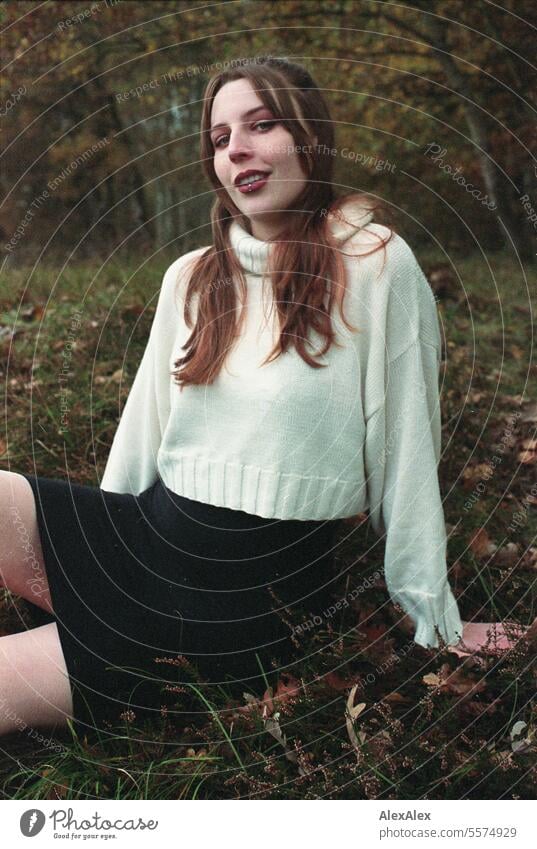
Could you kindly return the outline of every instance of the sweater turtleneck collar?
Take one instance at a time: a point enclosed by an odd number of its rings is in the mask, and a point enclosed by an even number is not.
[[[271,242],[260,240],[249,234],[235,218],[230,227],[229,234],[231,246],[245,272],[256,275],[263,275],[267,267]],[[337,247],[341,247],[347,240],[371,221],[373,216],[370,210],[362,199],[352,196],[347,200],[343,202],[339,210],[328,214],[331,232]]]

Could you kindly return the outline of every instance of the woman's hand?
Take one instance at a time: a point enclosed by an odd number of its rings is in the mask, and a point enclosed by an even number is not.
[[[466,656],[476,652],[482,652],[493,655],[512,649],[518,641],[529,629],[509,621],[496,623],[476,622],[463,622],[463,635],[461,641],[454,646],[449,646],[448,649],[460,656]],[[531,628],[536,626],[537,620],[535,620]]]

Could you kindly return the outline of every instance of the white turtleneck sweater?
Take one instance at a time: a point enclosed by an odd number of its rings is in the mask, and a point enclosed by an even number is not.
[[[212,386],[186,386],[181,393],[170,374],[191,332],[184,322],[183,311],[189,264],[207,249],[193,250],[175,261],[165,273],[147,346],[119,422],[101,484],[106,491],[139,495],[160,477],[169,489],[187,498],[274,519],[327,520],[353,516],[368,509],[376,535],[385,537],[385,580],[392,600],[400,604],[416,624],[415,643],[438,647],[435,624],[448,644],[456,644],[462,635],[462,622],[447,580],[445,524],[437,470],[442,442],[438,384],[441,340],[434,296],[406,241],[395,234],[388,246],[364,258],[344,257],[348,280],[343,313],[358,332],[347,330],[336,306],[331,317],[341,348],[332,347],[319,361],[328,367],[313,370],[292,348],[268,365],[259,367],[279,335],[270,281],[264,277],[270,244],[253,238],[234,221],[230,231],[231,245],[247,275],[247,311],[242,333],[229,354],[224,367]],[[379,243],[375,233],[385,238],[390,232],[352,205],[344,210],[354,216],[351,226],[331,221],[338,245],[347,253],[364,253]],[[310,353],[320,350],[322,338],[312,331]]]

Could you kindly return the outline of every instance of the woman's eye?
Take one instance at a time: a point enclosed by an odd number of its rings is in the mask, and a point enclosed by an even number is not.
[[[264,126],[270,128],[276,124],[278,122],[275,120],[267,120],[263,121],[259,121],[253,126],[257,127],[255,128]]]
[[[277,120],[271,119],[273,120],[266,120],[257,122],[252,126],[256,129],[260,127],[263,133],[271,129],[274,125],[278,123]],[[217,148],[222,146],[222,142],[226,140],[229,134],[223,134],[214,141],[214,147]]]

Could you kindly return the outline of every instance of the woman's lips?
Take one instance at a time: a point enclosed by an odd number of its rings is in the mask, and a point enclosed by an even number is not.
[[[268,174],[263,178],[247,184],[237,186],[239,191],[244,194],[248,194],[256,191],[263,187],[267,182],[269,178]]]

